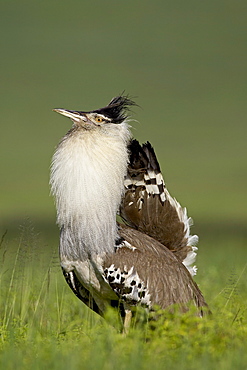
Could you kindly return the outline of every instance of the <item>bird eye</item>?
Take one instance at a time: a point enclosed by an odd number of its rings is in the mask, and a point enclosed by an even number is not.
[[[95,119],[97,123],[99,123],[103,122],[103,118],[100,116],[96,116]]]

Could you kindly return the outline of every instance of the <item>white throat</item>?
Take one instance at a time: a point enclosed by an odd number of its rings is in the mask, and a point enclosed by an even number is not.
[[[127,168],[128,159],[127,144],[130,136],[127,124],[123,122],[106,132],[105,130],[87,130],[79,129],[70,131],[60,143],[53,157],[51,171],[51,190],[56,199],[57,215],[57,221],[65,236],[62,248],[62,253],[69,254],[73,249],[74,257],[96,253],[113,252],[117,235],[116,216],[124,187],[123,183]]]

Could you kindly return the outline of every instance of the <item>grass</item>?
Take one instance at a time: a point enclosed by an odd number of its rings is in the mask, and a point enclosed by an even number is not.
[[[247,316],[246,285],[247,265],[243,264],[244,250],[238,241],[231,245],[232,251],[238,247],[240,263],[232,265],[231,254],[224,258],[224,265],[220,264],[220,253],[214,252],[215,260],[205,257],[215,249],[210,243],[203,248],[208,250],[201,256],[205,264],[199,261],[199,275],[197,280],[213,312],[212,316],[200,319],[190,314],[183,315],[163,313],[155,325],[155,330],[151,329],[147,323],[134,325],[127,337],[119,333],[116,327],[112,326],[85,307],[73,294],[67,286],[60,271],[57,252],[48,245],[44,245],[29,222],[21,229],[19,238],[11,241],[6,234],[1,240],[1,251],[0,344],[0,367],[7,369],[17,368],[22,369],[42,369],[46,367],[54,369],[116,369],[178,369],[214,368],[223,369],[245,369],[247,361],[246,349],[247,339]],[[114,321],[114,315],[109,311],[108,318]],[[219,250],[221,246],[217,243]]]

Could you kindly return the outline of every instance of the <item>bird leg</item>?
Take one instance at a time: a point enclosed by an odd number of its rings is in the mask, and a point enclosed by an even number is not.
[[[131,324],[132,314],[131,310],[125,310],[125,316],[124,321],[123,332],[126,336],[128,334],[129,330]]]

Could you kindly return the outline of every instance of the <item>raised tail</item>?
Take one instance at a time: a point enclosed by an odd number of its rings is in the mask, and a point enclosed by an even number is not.
[[[198,235],[190,235],[190,227],[192,224],[192,219],[188,217],[186,208],[182,208],[180,204],[169,193],[165,185],[154,150],[149,142],[146,143],[141,146],[137,140],[132,140],[129,145],[129,161],[128,172],[125,181],[125,192],[120,209],[120,215],[130,226],[152,237],[157,240],[173,252],[176,256],[188,269],[192,276],[196,274],[197,268],[192,264],[195,262],[198,238]]]

